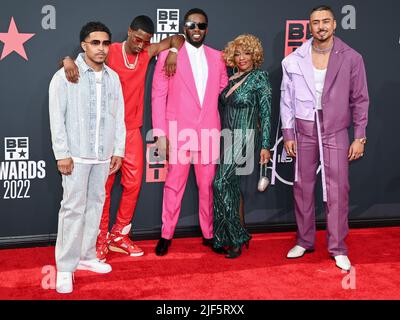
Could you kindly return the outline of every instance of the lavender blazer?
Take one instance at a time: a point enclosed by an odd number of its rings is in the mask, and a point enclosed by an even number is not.
[[[334,44],[329,61],[322,98],[323,125],[324,133],[329,134],[334,133],[349,127],[353,122],[354,128],[354,138],[366,137],[366,129],[368,117],[369,100],[365,68],[362,56],[337,37],[334,37]],[[295,118],[313,121],[317,103],[314,80],[314,74],[310,49],[312,42],[311,38],[299,48],[288,56],[282,61],[283,77],[281,85],[281,95],[280,108],[284,141],[295,140]],[[299,126],[296,131],[302,131]]]

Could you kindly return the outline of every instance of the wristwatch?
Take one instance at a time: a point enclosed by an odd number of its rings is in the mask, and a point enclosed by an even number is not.
[[[178,49],[174,47],[170,47],[172,48],[169,48],[169,51],[174,53],[178,53]]]
[[[365,145],[367,142],[367,138],[365,137],[357,139],[354,140],[358,140],[361,144]]]

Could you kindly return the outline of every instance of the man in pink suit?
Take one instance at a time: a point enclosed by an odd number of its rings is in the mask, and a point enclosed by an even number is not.
[[[348,258],[347,247],[344,241],[348,233],[348,215],[349,187],[348,174],[349,162],[361,158],[364,153],[369,102],[366,75],[362,56],[334,35],[336,23],[332,9],[326,6],[321,6],[312,10],[310,17],[310,28],[313,37],[282,61],[283,77],[281,88],[281,101],[280,105],[285,148],[288,155],[296,158],[296,170],[294,188],[295,212],[298,229],[297,236],[297,244],[287,253],[287,258],[298,258],[314,249],[315,233],[315,214],[314,193],[318,160],[321,164],[321,172],[323,188],[323,199],[326,204],[328,251],[335,260],[338,267],[347,271],[352,267]],[[354,128],[354,141],[349,145],[348,129],[353,124]]]
[[[186,43],[179,49],[176,74],[171,77],[166,76],[163,67],[168,52],[160,53],[154,74],[152,92],[152,116],[154,135],[158,137],[157,143],[160,154],[169,156],[168,172],[164,188],[162,216],[162,234],[155,250],[157,255],[161,256],[167,254],[179,217],[182,199],[185,189],[191,163],[194,164],[197,184],[199,191],[199,221],[203,236],[203,244],[212,248],[213,228],[213,202],[212,183],[216,168],[216,161],[219,156],[220,122],[218,107],[218,95],[227,84],[228,79],[225,65],[223,61],[221,52],[203,45],[207,32],[208,17],[203,10],[195,8],[188,11],[185,16],[184,32],[186,36]]]

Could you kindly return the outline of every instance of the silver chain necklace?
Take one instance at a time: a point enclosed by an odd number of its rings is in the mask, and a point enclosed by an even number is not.
[[[313,44],[312,43],[312,47],[315,52],[320,54],[324,54],[330,52],[333,48],[333,43],[329,48],[323,49],[321,49],[317,47]]]

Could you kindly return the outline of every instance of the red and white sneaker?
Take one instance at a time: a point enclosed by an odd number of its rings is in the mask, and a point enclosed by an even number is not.
[[[117,229],[111,231],[110,238],[109,250],[116,252],[127,254],[130,256],[137,257],[141,256],[145,253],[141,248],[134,244],[130,239],[128,235],[132,225],[128,225],[123,228],[119,230]]]
[[[100,232],[97,239],[96,246],[96,253],[97,257],[101,262],[105,262],[106,260],[107,254],[109,253],[109,249],[110,237],[108,231],[107,233],[103,232]]]

